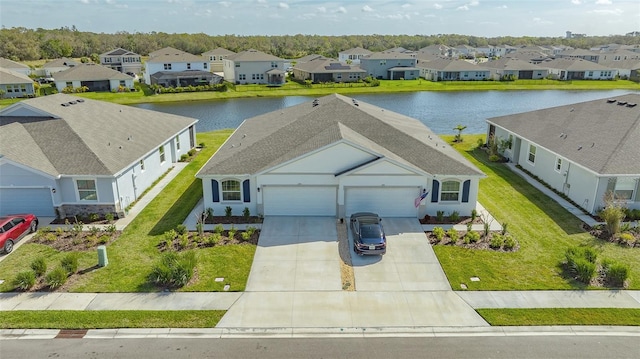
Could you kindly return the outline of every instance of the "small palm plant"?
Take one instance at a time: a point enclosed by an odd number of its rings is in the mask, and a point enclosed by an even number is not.
[[[461,142],[463,141],[461,136],[463,129],[464,131],[467,127],[460,124],[459,124],[454,128],[453,129],[459,132],[455,135],[454,142]]]

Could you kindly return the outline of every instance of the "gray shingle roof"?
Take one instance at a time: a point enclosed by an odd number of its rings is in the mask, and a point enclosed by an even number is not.
[[[312,101],[268,113],[246,120],[234,133],[200,171],[197,175],[224,175],[255,174],[287,161],[341,140],[346,140],[363,145],[383,156],[395,159],[412,167],[430,174],[483,176],[482,172],[420,122],[415,119],[337,94],[334,94],[317,99],[318,106],[313,106]]]
[[[57,81],[71,81],[75,80],[86,81],[115,80],[130,80],[133,78],[128,75],[104,66],[95,64],[81,64],[63,71],[55,73],[51,76]]]
[[[207,62],[204,57],[195,55],[176,49],[169,47],[159,50],[155,51],[150,54],[150,58],[146,61],[149,63],[171,63],[194,62]]]
[[[298,69],[306,72],[313,73],[333,73],[356,72],[366,73],[366,71],[361,69],[359,66],[342,63],[337,60],[333,59],[322,58],[319,58],[306,62],[294,65],[294,69]]]
[[[0,66],[0,84],[32,84],[33,80],[28,76],[21,73],[16,72],[9,69],[1,68]]]
[[[353,48],[338,52],[341,54],[351,55],[352,54],[370,54],[373,52],[371,51],[360,47],[357,47]]]
[[[65,67],[69,67],[74,66],[82,64],[81,63],[65,57],[62,58],[53,60],[44,64],[42,68],[50,68]]]
[[[254,49],[248,49],[250,50],[243,51],[233,55],[228,56],[227,59],[236,62],[240,61],[247,62],[272,61],[284,61],[280,58]]]
[[[400,52],[392,51],[384,51],[382,52],[375,52],[365,56],[361,59],[369,60],[373,60],[404,59],[414,59],[411,53]]]
[[[140,55],[128,50],[120,48],[115,48],[117,49],[114,49],[99,55],[99,56],[103,57],[108,56],[140,56]]]
[[[546,70],[546,69],[537,65],[515,58],[506,57],[495,60],[489,61],[482,63],[482,66],[494,69],[498,69],[515,71],[538,70]]]
[[[60,106],[71,101],[79,101],[79,97],[63,94],[58,94],[21,101],[0,111],[0,155],[54,176],[63,175],[115,175],[186,128],[198,121],[193,118],[161,113],[127,106],[86,99],[73,105]]]
[[[617,101],[639,104],[634,107],[628,107],[617,102],[608,103],[607,99],[603,99],[488,119],[487,121],[505,129],[533,142],[565,158],[600,174],[640,174],[640,94],[629,94],[616,97]]]
[[[0,57],[0,68],[4,68],[12,70],[13,69],[29,69],[29,66],[28,66],[24,64],[20,63],[4,58]]]
[[[218,48],[208,51],[202,54],[203,56],[218,55],[231,55],[236,53],[232,51],[221,47],[218,47]]]
[[[558,58],[553,60],[545,62],[540,65],[548,68],[563,69],[569,71],[594,71],[592,70],[604,71],[611,70],[611,68],[601,65],[597,63],[582,59],[578,58]]]

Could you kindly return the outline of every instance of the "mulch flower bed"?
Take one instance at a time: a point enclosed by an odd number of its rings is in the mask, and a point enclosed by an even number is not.
[[[472,220],[470,216],[461,216],[452,220],[450,216],[445,216],[440,220],[435,216],[426,215],[420,219],[420,223],[426,225],[452,224],[456,224],[467,225],[468,223],[477,224],[482,224],[484,223],[481,217],[479,216]]]
[[[582,228],[586,231],[590,233],[594,237],[606,241],[617,244],[630,247],[640,247],[640,229],[637,228],[624,231],[620,233],[615,236],[611,236],[604,226],[599,226],[591,227],[584,223],[582,223]]]
[[[503,234],[499,231],[489,232],[488,236],[483,236],[484,232],[475,231],[471,231],[480,234],[473,239],[466,239],[467,231],[457,231],[457,235],[453,239],[449,236],[449,232],[445,231],[445,235],[440,241],[433,232],[426,231],[425,233],[431,245],[446,245],[478,250],[488,250],[500,252],[513,252],[518,251],[520,247],[518,241],[509,233]]]
[[[30,243],[34,243],[46,245],[56,250],[68,252],[77,251],[86,251],[95,249],[100,245],[107,245],[113,242],[120,236],[121,232],[116,230],[81,231],[67,230],[60,228],[56,230],[46,231],[41,230],[31,238]]]
[[[263,223],[263,218],[256,216],[251,216],[247,217],[243,216],[208,216],[205,220],[205,224],[250,224]]]
[[[187,232],[182,235],[178,234],[174,236],[165,233],[165,236],[156,247],[161,251],[165,251],[169,250],[178,251],[199,248],[204,248],[217,246],[236,245],[257,245],[260,231],[255,228],[249,237],[243,237],[243,233],[247,233],[247,231],[241,230],[237,230],[233,235],[227,230],[217,233],[213,231],[204,231],[201,236],[198,232]]]

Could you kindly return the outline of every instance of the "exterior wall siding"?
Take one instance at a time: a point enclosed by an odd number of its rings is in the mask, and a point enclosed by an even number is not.
[[[268,76],[266,72],[275,68],[279,69],[284,71],[284,61],[274,61],[278,67],[272,67],[271,65],[272,61],[239,62],[240,66],[236,68],[236,63],[233,61],[224,59],[224,77],[227,82],[228,81],[239,84],[268,84]],[[253,79],[251,75],[263,75],[263,79]],[[244,79],[240,79],[241,75],[245,75]]]
[[[370,76],[374,78],[389,79],[388,69],[395,67],[416,67],[417,59],[364,59],[364,58],[360,60],[362,70],[368,71],[366,76]]]

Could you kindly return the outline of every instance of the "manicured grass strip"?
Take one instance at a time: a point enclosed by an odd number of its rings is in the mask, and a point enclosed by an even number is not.
[[[620,308],[542,308],[538,309],[479,309],[475,310],[492,326],[536,326],[559,325],[603,325],[626,326],[640,326],[640,309],[630,308],[618,309]]]
[[[226,311],[218,310],[191,310],[187,311],[4,311],[0,317],[0,329],[97,329],[120,328],[211,328],[216,326]]]

